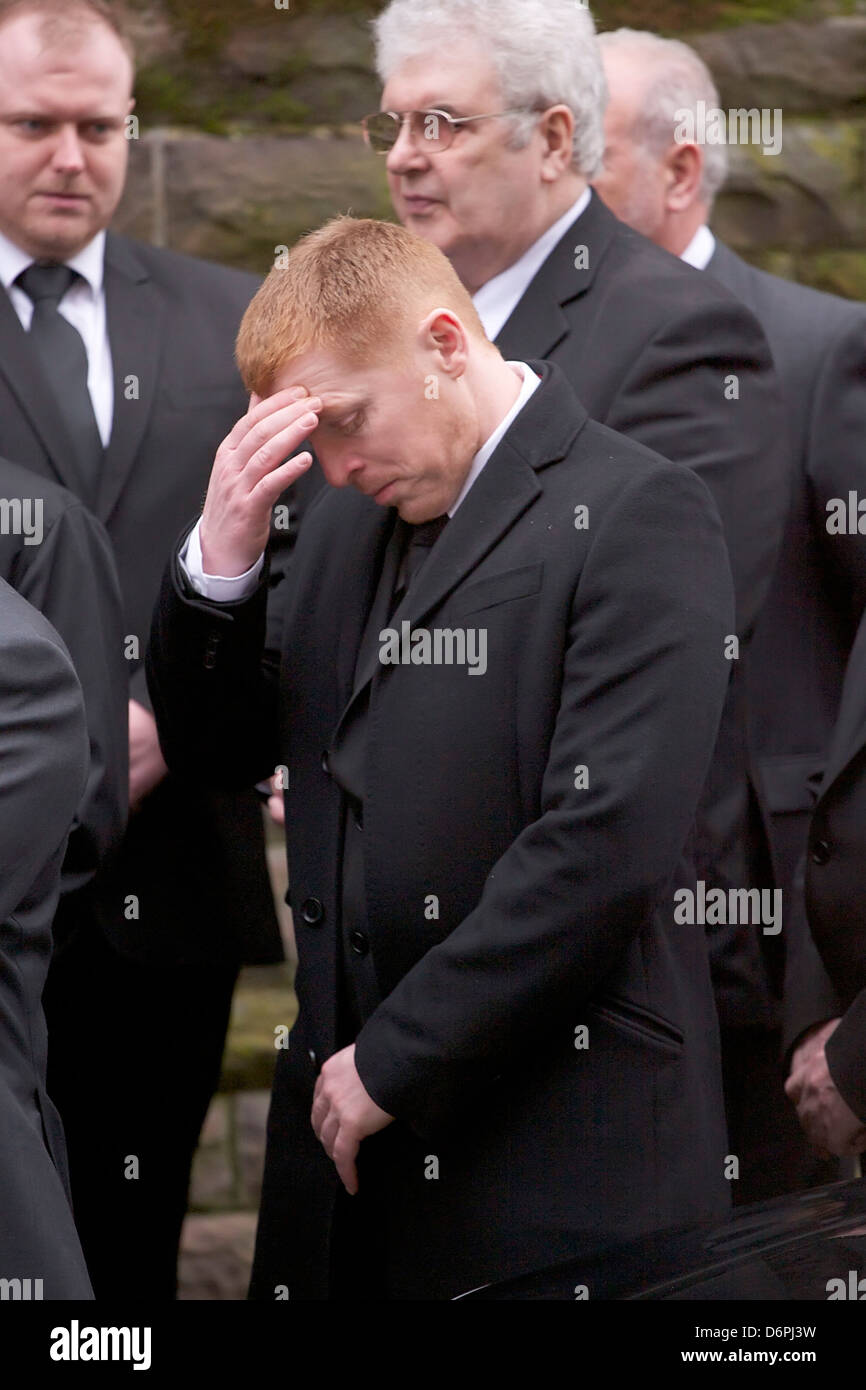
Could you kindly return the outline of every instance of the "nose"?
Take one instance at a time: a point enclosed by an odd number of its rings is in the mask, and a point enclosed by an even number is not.
[[[355,475],[364,468],[364,461],[348,449],[342,450],[339,445],[323,447],[316,445],[316,455],[329,486],[341,489],[351,484]]]
[[[76,126],[70,123],[62,126],[59,133],[52,160],[53,167],[57,170],[68,173],[83,171],[85,163],[78,133]]]
[[[410,121],[404,121],[401,125],[397,139],[386,158],[386,166],[389,174],[397,176],[429,166],[429,153],[424,148],[424,141],[412,138]]]

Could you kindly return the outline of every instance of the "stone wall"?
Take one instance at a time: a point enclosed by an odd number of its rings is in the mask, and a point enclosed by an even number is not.
[[[141,137],[132,143],[131,180],[117,220],[120,229],[167,246],[261,272],[270,268],[276,246],[287,245],[337,211],[363,216],[390,216],[383,160],[368,153],[356,123],[378,100],[368,20],[378,7],[356,0],[266,0],[142,0],[133,6],[142,62],[137,90]],[[723,107],[781,108],[784,140],[780,156],[765,156],[756,146],[732,148],[732,177],[717,206],[715,224],[728,241],[755,263],[835,292],[866,298],[866,3],[779,0],[774,4],[632,0],[610,0],[595,7],[602,29],[623,23],[681,34],[698,48],[718,78]]]

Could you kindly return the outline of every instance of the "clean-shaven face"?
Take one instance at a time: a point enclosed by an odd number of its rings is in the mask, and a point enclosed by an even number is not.
[[[593,186],[613,213],[631,227],[655,241],[665,220],[665,177],[662,163],[655,154],[635,139],[635,132],[640,131],[641,99],[647,85],[635,59],[604,53],[604,66],[609,89],[609,100],[605,115],[605,151],[603,172],[593,181]]]
[[[536,134],[523,150],[508,149],[509,121],[495,118],[458,127],[451,147],[435,154],[425,150],[423,138],[413,142],[407,126],[386,158],[393,207],[403,224],[438,247],[450,260],[472,294],[485,281],[476,282],[476,267],[494,262],[497,271],[513,263],[525,249],[526,212],[540,192],[541,142]],[[447,56],[434,53],[408,61],[394,71],[384,89],[380,109],[396,111],[439,109],[457,117],[500,112],[506,107],[494,69],[477,47],[459,47]]]
[[[116,36],[102,23],[85,23],[80,30],[80,40],[65,46],[43,47],[38,13],[23,13],[0,25],[0,231],[36,259],[69,259],[110,222],[122,194],[129,155],[124,122],[131,108],[132,70],[130,60]]]
[[[382,506],[395,506],[405,521],[416,524],[444,514],[458,497],[479,444],[477,413],[465,382],[434,377],[434,368],[417,353],[407,357],[406,366],[360,366],[347,364],[331,353],[319,349],[293,361],[273,380],[272,393],[300,384],[323,401],[318,426],[308,437],[328,483],[334,487],[353,486]],[[437,380],[438,399],[429,382]]]

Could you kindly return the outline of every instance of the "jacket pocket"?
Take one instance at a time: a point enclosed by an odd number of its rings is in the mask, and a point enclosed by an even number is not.
[[[788,813],[810,811],[814,808],[822,761],[820,753],[763,757],[758,760],[759,772],[768,811],[772,813]]]
[[[644,1041],[676,1053],[681,1052],[685,1042],[684,1035],[678,1027],[659,1015],[621,997],[606,996],[591,1006],[591,1011],[598,1017],[608,1022],[614,1027]]]
[[[495,606],[499,604],[534,594],[540,590],[544,567],[543,563],[532,565],[490,576],[469,585],[453,596],[450,617],[454,618]]]

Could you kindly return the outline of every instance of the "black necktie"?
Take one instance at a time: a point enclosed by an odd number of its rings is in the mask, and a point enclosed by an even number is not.
[[[391,612],[395,611],[415,580],[421,568],[426,561],[432,548],[450,518],[446,514],[424,523],[412,525],[398,518],[397,525],[402,531],[403,558],[394,591]]]
[[[61,414],[88,480],[95,479],[103,454],[103,447],[87,385],[88,365],[84,343],[78,331],[59,311],[59,303],[74,281],[81,277],[67,265],[33,263],[17,277],[16,282],[33,302],[34,308],[29,335],[53,390]]]

